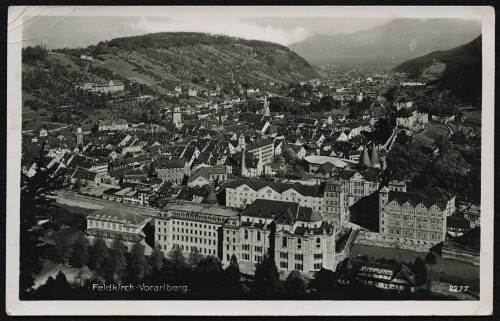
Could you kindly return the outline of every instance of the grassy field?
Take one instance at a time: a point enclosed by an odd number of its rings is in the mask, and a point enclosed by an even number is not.
[[[151,77],[138,72],[132,70],[136,67],[122,60],[110,55],[104,55],[106,58],[105,62],[100,65],[100,67],[108,69],[113,72],[123,77],[128,78],[132,78],[140,83],[145,84],[149,86],[155,85],[156,81]]]
[[[68,71],[71,72],[81,72],[81,70],[79,66],[70,58],[65,54],[56,52],[51,55],[49,55],[49,59],[62,65],[62,66],[66,66]]]

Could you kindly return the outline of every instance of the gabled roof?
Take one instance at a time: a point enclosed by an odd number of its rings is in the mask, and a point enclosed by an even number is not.
[[[194,181],[199,177],[203,177],[209,180],[211,174],[223,174],[227,173],[225,167],[221,166],[215,166],[213,167],[203,167],[201,168],[197,171],[190,177],[189,176],[188,182],[192,182]]]
[[[353,167],[347,167],[342,170],[339,179],[343,180],[347,180],[351,179],[354,174],[358,173],[362,176],[364,180],[372,182],[377,182],[379,181],[378,177],[379,173],[379,170],[370,168],[362,169],[357,169]]]
[[[73,173],[72,178],[78,179],[89,180],[95,180],[97,173],[88,171],[86,170],[78,169]]]
[[[421,204],[428,208],[432,207],[434,205],[438,206],[441,210],[445,209],[447,204],[446,200],[439,199],[428,197],[418,193],[398,192],[393,191],[389,191],[388,198],[388,202],[397,201],[401,206],[407,202],[414,206]]]
[[[167,159],[161,158],[157,160],[156,167],[158,169],[181,168],[184,168],[185,164],[185,161],[180,159]]]

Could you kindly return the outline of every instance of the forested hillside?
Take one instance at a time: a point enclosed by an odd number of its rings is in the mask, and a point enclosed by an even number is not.
[[[168,89],[180,84],[190,84],[210,89],[217,84],[230,89],[235,83],[247,87],[257,87],[264,88],[271,83],[284,83],[312,78],[317,76],[315,71],[306,60],[296,54],[286,47],[274,43],[198,33],[158,33],[146,35],[114,39],[110,41],[100,43],[91,49],[96,56],[104,61],[103,67],[127,77],[127,68],[150,79],[150,81],[163,88]]]
[[[420,77],[427,68],[437,61],[444,63],[446,66],[441,76],[436,82],[437,85],[452,91],[457,97],[465,102],[474,103],[480,108],[482,84],[482,44],[481,37],[478,38],[467,44],[445,51],[436,51],[424,56],[409,60],[395,67],[395,71],[407,73],[415,77]]]

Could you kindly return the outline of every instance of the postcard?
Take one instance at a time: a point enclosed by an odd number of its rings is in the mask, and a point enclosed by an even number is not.
[[[493,7],[475,7],[207,6],[120,7],[116,6],[16,6],[9,8],[8,41],[6,309],[9,315],[470,315],[490,315],[493,310],[493,239],[495,14]]]

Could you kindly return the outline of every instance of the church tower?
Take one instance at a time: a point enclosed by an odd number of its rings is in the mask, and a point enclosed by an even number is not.
[[[371,167],[371,162],[368,153],[368,151],[365,144],[363,151],[362,156],[361,156],[359,164],[366,165],[364,166]]]
[[[246,173],[246,150],[244,149],[242,149],[241,166],[240,176],[242,177],[246,177],[247,176]]]
[[[82,129],[81,127],[77,127],[76,136],[76,140],[77,146],[82,146],[83,144],[83,134]]]
[[[269,97],[265,96],[263,112],[264,116],[269,117],[270,115],[270,110],[269,105],[268,98]]]
[[[245,150],[246,148],[245,135],[244,137],[243,132],[239,137],[239,142],[238,146],[239,150]]]
[[[173,120],[173,124],[178,128],[182,126],[182,123],[180,107],[174,107],[173,115],[172,120]]]
[[[371,155],[370,159],[371,163],[374,168],[380,168],[380,160],[378,155],[377,148],[374,141],[373,143],[372,141]]]

